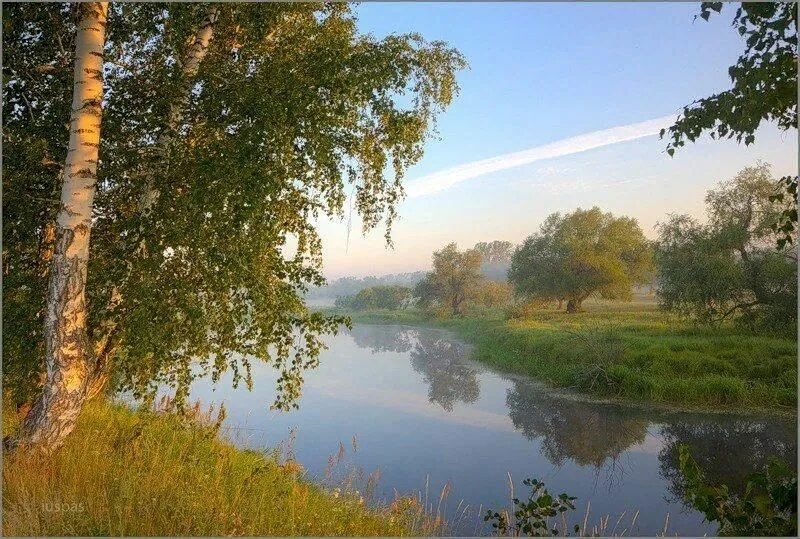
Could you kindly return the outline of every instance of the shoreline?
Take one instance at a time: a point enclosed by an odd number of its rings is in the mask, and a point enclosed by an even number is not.
[[[123,404],[100,400],[88,404],[75,430],[52,457],[44,460],[29,452],[3,456],[3,531],[10,536],[234,536],[383,536],[442,535],[443,526],[405,496],[372,508],[358,493],[340,489],[331,490],[308,476],[302,464],[290,458],[282,458],[273,447],[258,451],[242,448],[219,436],[222,415],[203,410],[182,419],[169,410],[136,411]],[[17,423],[4,414],[3,434],[13,433]],[[92,467],[86,468],[86,458],[92,459]]]
[[[541,385],[543,389],[560,398],[609,405],[617,405],[644,410],[666,413],[696,413],[745,416],[765,415],[796,419],[798,413],[796,406],[752,404],[737,402],[726,404],[689,403],[683,404],[676,402],[605,394],[584,390],[574,385],[561,385],[536,374],[535,369],[530,367],[537,361],[529,361],[525,367],[504,365],[504,360],[487,349],[488,341],[499,332],[526,331],[510,326],[515,321],[484,317],[467,317],[459,319],[441,319],[416,311],[366,311],[354,313],[345,313],[332,309],[319,309],[322,313],[348,316],[354,324],[378,325],[394,325],[412,327],[426,327],[440,329],[449,332],[471,346],[473,353],[470,359],[506,378],[523,377]],[[608,311],[601,313],[612,318],[618,311]],[[546,315],[560,315],[551,310]],[[621,311],[629,315],[637,311]],[[535,333],[537,329],[529,329],[529,333]],[[762,338],[758,335],[749,335],[753,338]],[[691,335],[699,340],[703,336]],[[475,332],[476,325],[481,327]]]

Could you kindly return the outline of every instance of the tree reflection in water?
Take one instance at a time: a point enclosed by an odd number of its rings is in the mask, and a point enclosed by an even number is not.
[[[480,389],[476,369],[465,361],[467,354],[467,345],[448,337],[446,333],[428,329],[420,330],[413,328],[362,326],[356,325],[351,331],[351,336],[360,347],[370,348],[374,352],[386,352],[409,353],[411,365],[416,372],[420,373],[428,387],[428,400],[449,412],[457,402],[472,403],[480,396]]]
[[[466,347],[458,342],[423,334],[418,336],[415,346],[410,355],[411,364],[415,371],[421,374],[429,387],[428,396],[430,401],[439,405],[447,411],[452,411],[454,404],[459,401],[469,403],[475,402],[481,393],[476,370],[464,361]]]
[[[531,382],[515,379],[507,397],[510,417],[517,428],[529,439],[542,438],[542,452],[553,464],[562,465],[568,458],[580,465],[590,465],[600,468],[612,465],[616,468],[617,459],[632,446],[644,442],[648,429],[660,439],[661,447],[658,453],[660,474],[668,483],[672,501],[683,499],[685,485],[678,464],[678,445],[686,444],[712,484],[726,484],[734,491],[742,491],[747,475],[764,468],[770,456],[781,458],[795,468],[797,456],[796,425],[791,421],[775,417],[760,418],[717,414],[699,414],[649,410],[631,407],[573,400],[556,397]]]
[[[369,348],[373,353],[380,352],[393,352],[400,353],[409,352],[419,332],[417,329],[393,326],[354,325],[349,333],[357,345],[362,348]]]
[[[604,469],[608,482],[617,482],[625,471],[620,465],[620,459],[629,449],[644,442],[649,431],[661,446],[658,451],[659,473],[667,482],[672,501],[683,499],[684,489],[683,479],[678,467],[678,445],[688,443],[692,454],[713,484],[727,484],[734,492],[742,489],[748,474],[763,468],[770,456],[775,456],[796,467],[797,451],[795,422],[775,417],[756,417],[662,411],[574,399],[555,394],[533,381],[525,378],[506,378],[508,382],[506,404],[513,426],[530,440],[541,439],[541,453],[553,464],[560,466],[568,461],[597,468],[598,476]],[[421,374],[428,388],[428,399],[450,412],[457,402],[472,403],[480,396],[479,369],[467,360],[468,347],[443,331],[405,327],[356,325],[350,333],[357,344],[374,352],[408,353],[413,370]]]
[[[513,385],[508,391],[506,400],[510,417],[515,427],[531,440],[542,437],[542,453],[554,464],[560,466],[568,459],[580,465],[601,468],[610,462],[614,464],[622,453],[631,446],[643,442],[647,433],[648,421],[631,415],[628,411],[621,407],[591,404],[586,402],[555,397],[535,384],[526,380],[518,379],[511,381]]]
[[[770,456],[777,457],[796,469],[797,458],[796,425],[791,421],[773,417],[760,421],[751,417],[729,417],[724,416],[699,418],[684,414],[683,416],[665,424],[660,429],[665,444],[659,453],[661,474],[669,483],[669,491],[675,500],[683,500],[685,484],[678,467],[678,445],[687,444],[692,455],[703,470],[710,484],[726,484],[734,492],[742,492],[748,475],[755,471],[764,469]]]

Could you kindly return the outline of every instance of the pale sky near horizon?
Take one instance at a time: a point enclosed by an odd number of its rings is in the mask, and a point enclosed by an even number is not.
[[[743,42],[730,24],[734,11],[729,7],[709,22],[694,19],[700,3],[365,3],[356,7],[361,30],[381,37],[391,33],[418,32],[429,40],[443,39],[463,53],[471,67],[458,75],[461,93],[439,120],[439,138],[428,141],[423,159],[408,171],[405,184],[408,196],[398,207],[400,217],[393,230],[394,250],[385,247],[382,226],[363,237],[355,211],[348,246],[347,220],[320,220],[326,277],[375,275],[429,269],[431,252],[454,240],[462,248],[497,239],[518,243],[537,229],[549,213],[596,205],[604,210],[636,218],[647,237],[655,237],[654,225],[671,213],[686,213],[702,218],[705,191],[759,160],[772,164],[774,175],[797,174],[797,131],[782,132],[770,124],[762,127],[749,148],[731,141],[704,140],[686,146],[669,159],[656,133],[687,103],[731,87],[727,72],[743,49]]]

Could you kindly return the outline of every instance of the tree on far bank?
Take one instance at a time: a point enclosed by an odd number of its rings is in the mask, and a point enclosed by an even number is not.
[[[433,253],[433,270],[414,288],[414,296],[418,298],[419,305],[424,308],[436,305],[455,317],[463,315],[469,299],[473,296],[485,279],[480,272],[481,265],[483,258],[480,252],[474,249],[459,251],[456,243],[451,243],[440,250]]]
[[[490,242],[478,242],[473,248],[481,253],[483,259],[481,268],[481,272],[488,278],[495,281],[507,281],[507,273],[514,247],[512,243],[508,241],[495,240]]]
[[[494,280],[489,277],[481,281],[473,294],[473,298],[472,302],[477,306],[492,308],[498,308],[506,306],[510,304],[512,300],[513,292],[511,287],[508,282]]]
[[[554,213],[547,217],[538,233],[528,237],[512,256],[509,278],[518,296],[534,299],[567,301],[567,313],[580,312],[582,302],[593,295],[615,300],[631,300],[633,286],[644,282],[652,267],[652,255],[650,246],[634,218],[618,217],[594,207],[588,210],[579,209],[569,214]]]
[[[763,121],[775,122],[782,131],[797,128],[797,108],[798,8],[796,2],[743,2],[736,9],[732,25],[745,39],[745,50],[728,72],[733,84],[732,88],[706,98],[700,99],[685,107],[674,125],[661,131],[661,138],[668,134],[667,153],[671,156],[688,141],[694,142],[705,132],[713,138],[732,138],[747,145],[755,142],[755,132]],[[777,232],[776,243],[780,249],[795,239],[793,232],[797,224],[797,175],[782,177],[773,187],[772,195],[776,201],[794,201],[793,205],[788,204],[770,225]],[[720,13],[724,2],[702,2],[700,17],[707,21],[713,12]]]
[[[795,247],[779,251],[774,249],[775,237],[784,233],[773,230],[772,224],[791,202],[773,200],[774,179],[765,163],[742,170],[735,178],[721,183],[706,195],[707,224],[702,224],[686,215],[674,215],[658,226],[659,236],[656,252],[658,279],[658,296],[663,307],[710,323],[737,317],[750,323],[765,322],[772,326],[794,325],[797,318],[797,264]]]
[[[489,264],[505,262],[509,261],[513,251],[513,244],[508,241],[495,240],[490,242],[479,242],[475,244],[474,249],[481,253],[484,263],[489,263]]]
[[[397,310],[402,308],[407,304],[411,297],[412,290],[410,287],[395,285],[379,285],[360,290],[357,294],[349,296],[341,296],[337,297],[334,303],[335,307],[342,309],[359,311],[377,309]]]

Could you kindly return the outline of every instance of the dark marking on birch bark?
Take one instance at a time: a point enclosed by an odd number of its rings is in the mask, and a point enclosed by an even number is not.
[[[59,446],[65,434],[73,429],[84,400],[88,378],[88,365],[85,359],[91,355],[85,322],[85,284],[88,258],[71,254],[72,247],[77,238],[84,242],[90,230],[87,224],[79,224],[73,229],[58,227],[56,244],[53,257],[53,266],[48,291],[49,299],[45,333],[48,362],[46,379],[42,393],[21,425],[21,439],[26,444],[41,444],[41,449],[50,450]]]
[[[88,178],[92,179],[96,178],[96,174],[92,170],[88,168],[83,168],[85,169],[81,169],[69,175],[72,177],[84,178]]]

